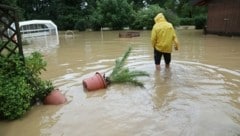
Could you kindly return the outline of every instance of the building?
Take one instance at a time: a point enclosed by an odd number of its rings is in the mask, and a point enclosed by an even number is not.
[[[211,34],[228,35],[232,36],[233,35],[239,35],[240,37],[240,0],[192,0],[192,4],[198,6],[208,6],[208,12],[206,25],[205,32]]]

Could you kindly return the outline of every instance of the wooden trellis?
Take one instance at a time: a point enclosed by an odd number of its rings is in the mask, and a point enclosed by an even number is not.
[[[5,5],[1,5],[0,3],[0,58],[3,57],[9,57],[14,54],[19,53],[24,59],[24,55],[23,53],[21,36],[20,32],[18,19],[17,17],[17,13],[16,9]]]

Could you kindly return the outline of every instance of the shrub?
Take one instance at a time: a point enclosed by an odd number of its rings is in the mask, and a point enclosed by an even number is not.
[[[197,16],[194,18],[195,22],[195,28],[198,29],[203,29],[206,23],[207,17],[202,15],[198,16]]]
[[[147,8],[143,8],[136,13],[135,15],[135,19],[133,23],[131,24],[131,28],[134,29],[143,29],[145,26],[147,29],[151,29],[154,24],[154,18],[157,14],[161,12],[163,13],[164,11],[165,10],[161,8],[157,5],[151,5]]]
[[[78,19],[76,23],[75,24],[74,29],[81,31],[84,31],[86,28],[86,23],[85,19]]]
[[[180,25],[194,25],[195,23],[195,22],[194,18],[180,18]]]
[[[152,25],[153,26],[155,22],[154,21],[154,17],[159,13],[163,13],[166,19],[175,26],[179,25],[179,21],[180,23],[178,16],[170,10],[166,10],[157,5],[151,5],[147,8],[144,8],[140,10],[135,14],[134,13],[135,19],[131,25],[131,28],[134,29],[143,29],[144,27],[148,29],[152,29]]]
[[[32,53],[31,56],[27,57],[26,56],[25,62],[26,60],[26,68],[28,76],[26,76],[26,77],[30,83],[33,91],[35,92],[35,94],[33,98],[33,103],[36,99],[37,100],[43,101],[43,100],[47,94],[49,94],[54,87],[50,81],[45,81],[40,78],[41,72],[41,71],[46,70],[45,68],[47,65],[46,61],[45,61],[41,58],[43,57],[40,53],[36,52]]]
[[[172,23],[173,26],[179,26],[180,22],[180,20],[176,14],[172,11],[168,9],[163,12],[163,13],[165,16],[168,22]]]
[[[100,13],[100,11],[96,10],[89,16],[89,21],[88,25],[89,23],[89,28],[92,28],[94,30],[100,30],[102,26],[102,23],[103,17]]]
[[[5,119],[13,119],[21,117],[30,107],[32,98],[34,96],[34,92],[30,90],[32,89],[31,88],[30,84],[26,83],[26,80],[24,75],[26,71],[24,69],[22,72],[22,66],[23,64],[19,57],[14,56],[7,59],[3,58],[1,58],[0,62],[0,66],[1,70],[0,71],[0,118]]]
[[[75,22],[77,22],[77,20],[78,16],[74,16],[71,14],[67,15],[59,15],[58,20],[56,20],[56,23],[60,31],[61,30],[73,30],[74,28]]]
[[[31,91],[31,87],[30,85],[25,83],[25,81],[24,77],[18,76],[14,76],[16,77],[8,78],[7,80],[3,78],[0,79],[1,80],[1,84],[0,91],[1,91],[0,96],[1,101],[0,102],[1,107],[0,108],[0,117],[3,119],[10,119],[10,120],[21,117],[24,113],[25,114],[30,107],[32,99],[33,95],[34,97],[34,93],[35,92]]]
[[[22,60],[21,56],[17,54],[10,56],[9,58],[5,57],[0,57],[0,119],[7,119],[11,120],[16,119],[24,115],[31,106],[35,103],[36,99],[42,100],[53,88],[52,83],[48,81],[41,80],[40,75],[42,70],[45,70],[46,62],[42,58],[42,54],[35,52],[30,56],[26,58],[26,65]]]
[[[113,29],[114,30],[119,30],[126,26],[128,26],[132,17],[133,12],[134,12],[132,7],[128,2],[127,0],[98,0],[97,2],[96,0],[97,7],[90,16],[89,19],[90,25],[91,23],[91,28],[93,28],[95,30],[99,30],[99,28],[104,27],[109,27]]]

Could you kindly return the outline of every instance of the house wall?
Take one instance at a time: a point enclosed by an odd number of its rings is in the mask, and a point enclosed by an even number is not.
[[[207,29],[206,27],[207,33],[211,33],[229,35],[240,35],[240,0],[210,0],[208,4],[208,12]]]

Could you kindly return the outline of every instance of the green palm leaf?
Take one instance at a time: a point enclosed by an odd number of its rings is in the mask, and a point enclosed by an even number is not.
[[[108,80],[109,84],[118,83],[122,84],[125,83],[129,83],[138,86],[142,87],[144,86],[142,82],[138,81],[136,78],[140,76],[149,76],[148,72],[142,71],[134,70],[136,71],[130,71],[129,68],[125,68],[124,65],[124,64],[128,57],[132,49],[130,46],[129,49],[125,52],[124,56],[120,59],[117,59],[115,62],[115,67],[114,67],[112,72],[108,78],[107,76],[107,82]]]

